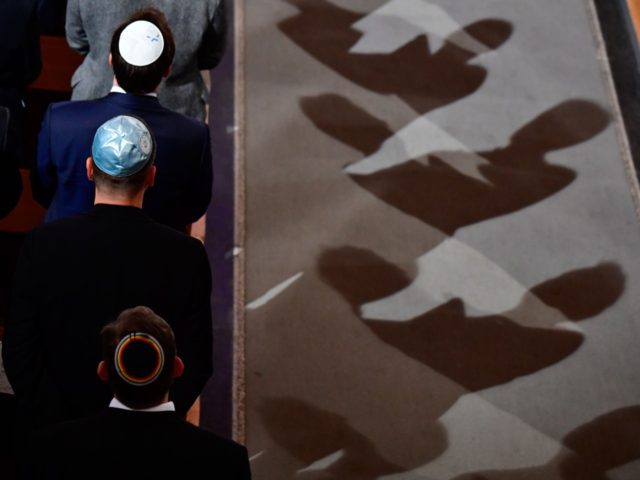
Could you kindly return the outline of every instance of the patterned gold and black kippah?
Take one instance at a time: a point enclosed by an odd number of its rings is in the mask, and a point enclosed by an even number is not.
[[[161,373],[164,365],[164,353],[162,348],[158,341],[151,335],[139,332],[129,334],[122,339],[117,346],[115,352],[115,367],[118,374],[125,382],[135,386],[143,386],[148,385],[154,381]]]

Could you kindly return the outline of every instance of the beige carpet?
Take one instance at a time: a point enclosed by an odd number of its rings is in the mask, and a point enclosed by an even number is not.
[[[244,6],[244,86],[246,229],[246,311],[245,429],[255,479],[433,479],[635,480],[640,477],[640,406],[639,267],[640,231],[634,205],[636,186],[589,1],[575,0],[526,2],[509,0],[262,0],[238,2]]]

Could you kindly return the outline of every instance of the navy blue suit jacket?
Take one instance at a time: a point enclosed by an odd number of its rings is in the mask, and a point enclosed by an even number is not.
[[[131,114],[144,119],[152,130],[157,142],[156,166],[157,170],[155,185],[149,189],[145,195],[143,210],[156,221],[183,231],[187,225],[195,221],[205,213],[211,198],[212,170],[210,137],[208,127],[203,123],[163,107],[154,96],[111,93],[101,99],[86,101],[75,101],[55,103],[49,107],[44,117],[38,141],[37,164],[33,180],[35,198],[48,209],[45,218],[47,222],[86,212],[92,207],[94,199],[94,184],[87,179],[85,163],[90,154],[94,135],[98,127],[106,121],[118,115]]]

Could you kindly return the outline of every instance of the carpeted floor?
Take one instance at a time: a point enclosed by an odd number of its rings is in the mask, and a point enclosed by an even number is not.
[[[255,479],[330,478],[369,480],[529,479],[576,480],[603,478],[634,480],[640,477],[640,449],[631,432],[638,425],[640,381],[638,306],[640,231],[637,213],[638,190],[592,4],[581,0],[514,2],[510,0],[269,0],[244,3],[244,89],[246,205],[246,349],[245,366],[246,432]]]

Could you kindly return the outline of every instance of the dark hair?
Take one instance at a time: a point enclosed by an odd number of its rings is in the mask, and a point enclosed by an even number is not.
[[[93,164],[94,182],[99,188],[114,191],[124,192],[130,197],[134,195],[141,190],[144,186],[148,171],[153,163],[151,161],[140,171],[132,175],[125,177],[114,177],[100,170],[92,159]]]
[[[157,149],[157,145],[154,133],[145,121],[141,118],[135,115],[128,114],[128,116],[135,118],[144,124],[151,137],[151,152],[150,157],[146,165],[138,172],[132,175],[124,177],[117,177],[109,175],[101,170],[92,159],[94,179],[93,179],[97,187],[112,191],[122,192],[131,197],[140,191],[144,186],[148,171],[154,163]]]
[[[112,37],[110,50],[114,73],[118,83],[126,92],[137,94],[143,94],[151,92],[158,86],[167,70],[171,65],[175,52],[175,43],[166,18],[159,10],[152,8],[144,8],[136,12],[128,19],[116,28]],[[141,19],[154,24],[161,32],[164,42],[163,52],[157,60],[147,66],[135,66],[128,63],[122,58],[119,49],[120,34],[130,24]]]
[[[122,311],[116,320],[106,325],[101,331],[102,339],[103,359],[106,365],[111,387],[116,398],[129,407],[136,409],[148,408],[159,404],[171,386],[173,379],[173,371],[176,353],[175,338],[170,326],[159,316],[147,307],[139,306]],[[158,375],[149,384],[130,384],[119,372],[115,357],[117,347],[124,338],[130,335],[140,333],[149,335],[157,341],[164,353],[164,363]],[[136,365],[135,345],[126,350],[134,350],[133,354],[122,356],[122,363],[127,369],[134,370],[147,367]],[[138,364],[143,363],[145,359],[139,360],[141,355],[137,355]]]

